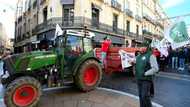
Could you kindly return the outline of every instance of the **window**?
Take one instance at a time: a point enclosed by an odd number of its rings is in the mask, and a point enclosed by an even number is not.
[[[136,33],[138,37],[139,35],[139,25],[136,25]]]
[[[139,5],[137,5],[136,10],[136,15],[140,15]]]
[[[126,31],[129,32],[130,32],[130,21],[127,20]]]
[[[63,16],[64,20],[63,18],[64,22],[64,25],[73,25],[74,21],[74,10],[73,6],[65,6],[63,12]]]
[[[89,51],[93,50],[92,43],[91,39],[87,38],[84,38],[84,51],[87,52],[91,52]]]
[[[23,26],[24,26],[23,30],[24,28],[24,33],[26,33],[26,24],[25,22]]]
[[[130,4],[129,0],[126,0],[126,5],[125,3],[126,8],[124,9],[130,9]]]
[[[148,4],[148,0],[144,0],[144,2],[147,6]]]
[[[27,32],[31,31],[30,30],[30,27],[31,23],[30,19],[28,19],[28,27],[26,28],[28,28]]]
[[[38,23],[37,20],[37,15],[36,13],[33,17],[33,28],[35,28]]]
[[[93,8],[92,9],[92,26],[98,27],[99,25],[99,9]]]
[[[118,15],[114,14],[113,17],[113,31],[116,32],[117,32],[118,22]]]
[[[47,8],[46,6],[43,10],[43,22],[47,21]]]
[[[72,36],[73,35],[68,35],[67,39],[66,48],[70,54],[72,54],[79,55],[82,51],[83,53],[82,41],[82,37]]]
[[[65,39],[64,37],[60,36],[56,38],[55,41],[55,47],[61,47],[59,48],[63,47]]]

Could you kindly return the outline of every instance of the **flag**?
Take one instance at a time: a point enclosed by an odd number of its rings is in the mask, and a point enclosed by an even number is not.
[[[160,51],[160,53],[166,57],[168,56],[168,50],[167,41],[164,39],[163,39],[160,41],[154,38],[153,38],[151,43],[151,47],[156,48]]]
[[[176,23],[168,28],[165,32],[165,39],[166,39],[170,42],[173,49],[175,49],[183,46],[189,43],[189,39],[190,39],[188,34],[187,31],[186,26],[184,21],[179,21],[181,22]]]
[[[123,50],[119,50],[119,52],[121,59],[122,69],[123,69],[133,66],[129,63],[131,62],[135,62],[135,53],[129,53]]]
[[[57,36],[63,35],[63,31],[59,25],[57,23],[56,28],[55,35],[55,39]]]

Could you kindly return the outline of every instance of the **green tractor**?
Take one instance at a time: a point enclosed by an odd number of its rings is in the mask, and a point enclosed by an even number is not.
[[[7,57],[3,60],[5,64],[6,72],[8,75],[6,78],[2,75],[1,81],[5,88],[6,88],[4,96],[4,101],[7,107],[31,107],[35,106],[38,102],[42,93],[42,89],[47,88],[62,87],[67,85],[71,85],[73,83],[81,90],[86,92],[95,89],[99,84],[101,80],[102,76],[102,69],[99,61],[94,55],[91,38],[87,35],[83,33],[76,31],[67,30],[63,35],[57,37],[53,40],[51,48],[48,50],[35,51],[27,53],[18,54],[12,55]]]

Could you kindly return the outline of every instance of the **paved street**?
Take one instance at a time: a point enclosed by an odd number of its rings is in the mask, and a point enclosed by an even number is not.
[[[167,73],[164,73],[162,72],[156,76],[155,81],[155,88],[156,92],[153,101],[165,107],[188,107],[190,104],[190,95],[189,91],[190,87],[190,76]],[[137,90],[136,82],[134,78],[132,77],[131,77],[125,73],[116,73],[118,74],[107,75],[109,76],[104,76],[104,78],[101,84],[101,87],[103,87],[121,91],[129,93],[133,95],[138,95]],[[54,103],[58,100],[58,102],[61,101],[57,99],[65,99],[69,94],[69,93],[73,95],[73,93],[77,96],[83,95],[89,99],[89,96],[86,96],[86,95],[76,91],[76,90],[73,92],[72,90],[70,91],[65,91],[64,93],[60,93],[59,91],[54,94],[47,93],[47,95],[43,96],[41,101],[40,104],[41,104],[40,107],[46,106],[45,105],[47,100],[50,101],[49,98],[55,98]],[[0,84],[0,101],[2,105],[2,100],[3,90],[2,86]],[[102,91],[101,90],[100,92],[97,97],[93,99],[97,99],[101,98],[106,99],[104,95],[102,96],[101,96]],[[134,104],[134,107],[139,106],[138,105],[138,100],[133,98],[132,99]],[[81,103],[81,101],[85,103],[89,103],[89,102],[85,102],[90,100],[76,100],[78,101],[74,103]],[[94,91],[91,93],[96,93],[100,91],[95,91]],[[91,107],[94,103],[90,102]],[[111,93],[105,91],[105,94],[107,95],[106,93]],[[88,95],[92,94],[90,93],[86,94]],[[65,102],[66,105],[69,102]],[[85,99],[87,99],[86,98],[82,97]],[[132,107],[133,107],[133,106],[129,106]]]
[[[153,100],[154,101],[164,106],[165,107],[188,107],[190,104],[190,82],[190,77],[188,76],[181,76],[177,74],[164,73],[160,73],[160,74],[156,76],[155,81],[155,96]],[[132,93],[133,94],[138,95],[137,88],[135,81],[136,80],[132,77],[129,77],[127,74],[123,73],[119,73],[111,76],[106,76],[103,81],[101,85],[102,87],[111,88],[116,90],[120,90],[124,92]]]

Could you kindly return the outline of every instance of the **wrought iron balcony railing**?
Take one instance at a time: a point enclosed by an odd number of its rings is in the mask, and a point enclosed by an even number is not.
[[[140,22],[142,21],[142,19],[139,15],[135,15],[135,19]]]
[[[84,28],[84,26],[88,26],[86,27],[90,29],[96,30],[112,33],[116,34],[122,36],[120,35],[125,35],[131,38],[134,38],[135,39],[136,34],[131,32],[127,33],[127,31],[119,28],[115,26],[108,25],[100,22],[97,20],[93,20],[88,18],[80,17],[74,17],[74,19],[62,19],[62,17],[56,17],[58,18],[54,18],[47,20],[47,21],[36,26],[36,28],[32,30],[33,34],[36,34],[44,32],[50,30],[55,29],[57,23],[58,24],[62,26],[62,28]]]
[[[116,9],[119,10],[121,10],[121,4],[115,0],[111,0],[111,6]]]
[[[133,17],[133,12],[129,9],[125,9],[125,12],[128,16]]]

